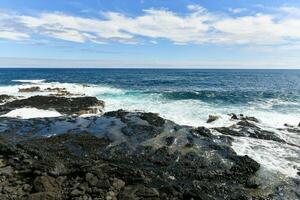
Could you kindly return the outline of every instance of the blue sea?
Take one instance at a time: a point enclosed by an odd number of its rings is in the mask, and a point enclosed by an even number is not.
[[[48,83],[91,84],[95,86],[94,91],[89,91],[90,95],[94,95],[106,101],[109,110],[121,108],[126,109],[146,110],[159,113],[165,117],[182,124],[195,125],[203,125],[209,114],[224,115],[231,113],[254,115],[267,123],[272,123],[279,126],[285,123],[297,123],[296,119],[300,121],[300,70],[228,70],[188,69],[0,69],[0,83],[2,94],[6,86],[16,86],[21,83],[14,80],[31,80],[42,79]]]
[[[44,92],[20,93],[18,88],[26,88],[38,85],[41,89],[52,88],[64,88],[72,94],[94,96],[106,102],[105,111],[123,109],[133,111],[137,110],[157,113],[161,116],[182,125],[214,127],[233,126],[235,123],[228,114],[233,113],[256,117],[260,122],[256,125],[266,130],[272,131],[285,140],[294,144],[299,144],[300,140],[299,133],[283,130],[285,124],[297,127],[300,121],[300,70],[236,70],[180,69],[0,69],[0,94],[7,94],[22,97],[37,95],[49,95]],[[277,142],[245,137],[235,137],[232,148],[240,155],[249,155],[257,161],[262,164],[262,168],[294,177],[300,164],[299,157],[299,148]],[[220,118],[212,123],[206,123],[209,115],[216,115]],[[33,110],[27,111],[24,116],[34,116]],[[48,116],[43,112],[42,116]]]

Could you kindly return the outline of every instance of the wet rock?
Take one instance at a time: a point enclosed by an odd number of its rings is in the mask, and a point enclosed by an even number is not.
[[[166,137],[165,140],[167,146],[171,146],[174,142],[176,138],[173,136],[169,136],[171,137]]]
[[[38,192],[52,192],[59,193],[60,191],[60,187],[57,182],[55,178],[48,176],[40,176],[36,178],[35,179],[33,183],[34,183],[34,189]]]
[[[279,138],[275,133],[270,131],[264,130],[257,126],[253,123],[246,120],[242,120],[244,121],[240,121],[236,124],[239,126],[223,127],[213,128],[217,131],[225,135],[239,136],[256,138],[260,139],[278,141],[276,142],[286,143],[283,139]]]
[[[259,123],[259,120],[258,119],[254,117],[250,117],[246,116],[247,117],[241,117],[241,120],[245,120],[254,122]]]
[[[286,127],[293,128],[295,126],[285,123],[284,126]]]
[[[237,115],[233,113],[231,115],[231,119],[234,120],[238,120],[239,119]]]
[[[192,128],[191,132],[193,135],[197,137],[202,136],[207,137],[211,137],[212,135],[210,130],[204,127],[198,127],[193,129]]]
[[[231,114],[230,115],[232,120],[243,120],[250,121],[258,123],[259,121],[258,119],[254,117],[244,116],[243,114],[237,115],[233,113]]]
[[[210,123],[215,121],[219,119],[219,116],[211,115],[209,115],[209,117],[207,121],[206,122],[206,123]]]
[[[84,97],[68,98],[64,97],[46,96],[34,96],[26,99],[16,100],[5,104],[0,107],[0,112],[8,112],[15,109],[25,107],[34,107],[40,109],[46,109],[44,110],[54,109],[59,112],[63,114],[67,114],[69,115],[74,114],[93,113],[98,110],[101,111],[100,109],[104,107],[104,102],[94,97]],[[98,109],[94,110],[96,106]]]
[[[0,95],[0,104],[5,103],[9,101],[15,100],[16,98],[12,96],[8,95]]]
[[[19,88],[19,92],[24,92],[22,93],[31,92],[37,92],[41,91],[41,88],[39,87],[32,87],[28,88]]]
[[[17,196],[38,196],[34,198],[45,198],[46,194],[53,193],[61,195],[61,199],[225,199],[258,199],[261,186],[256,189],[258,195],[250,193],[249,188],[255,188],[257,182],[252,182],[251,178],[256,176],[259,164],[249,157],[237,155],[231,147],[232,138],[228,136],[212,134],[210,130],[204,127],[181,126],[167,120],[161,121],[156,114],[143,114],[139,112],[130,112],[119,110],[100,116],[88,118],[66,117],[47,119],[32,119],[28,120],[12,119],[2,119],[7,126],[6,132],[2,134],[5,140],[0,138],[0,153],[5,155],[2,159],[19,174],[13,173],[11,180],[3,183],[9,186],[7,194],[11,198],[18,189],[7,184],[12,182],[23,190]],[[240,124],[234,128],[230,126],[228,132],[235,131],[239,133],[244,125],[253,129],[249,124]],[[53,130],[57,135],[48,138],[48,129]],[[33,189],[24,189],[25,184],[34,185]],[[172,145],[176,139],[176,145]],[[26,134],[31,131],[31,135]]]
[[[249,188],[257,189],[260,185],[255,178],[252,177],[250,178],[246,181],[246,187]]]
[[[165,121],[163,118],[159,117],[159,115],[154,113],[140,113],[140,118],[146,121],[151,125],[156,127],[160,127],[164,125]]]

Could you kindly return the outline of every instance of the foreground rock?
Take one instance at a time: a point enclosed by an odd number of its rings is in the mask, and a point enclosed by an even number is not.
[[[66,114],[70,115],[75,114],[90,114],[99,112],[104,106],[104,101],[99,100],[95,97],[80,97],[72,98],[52,96],[35,96],[25,99],[15,100],[0,106],[0,113],[4,114],[10,111],[18,108],[29,107],[34,107],[40,109],[46,109],[44,110],[54,109],[62,114]]]
[[[0,171],[0,199],[152,199],[203,199],[210,200],[233,199],[298,199],[297,187],[300,185],[295,182],[284,185],[272,185],[273,191],[265,190],[265,183],[258,182],[257,175],[260,165],[248,156],[238,156],[231,147],[233,137],[222,135],[216,135],[209,129],[202,127],[181,126],[164,119],[153,113],[129,112],[120,110],[106,113],[102,116],[82,118],[72,117],[22,120],[18,119],[0,118]],[[235,128],[246,129],[257,128],[245,122],[237,124]],[[255,135],[260,135],[260,129]]]
[[[251,191],[260,189],[256,183],[248,184],[259,168],[259,164],[247,156],[239,156],[229,147],[232,141],[230,137],[212,135],[208,129],[202,127],[196,128],[185,126],[180,126],[170,121],[165,120],[153,113],[132,113],[121,111],[110,112],[101,117],[92,117],[84,119],[73,118],[57,119],[38,119],[26,120],[2,119],[1,123],[7,124],[5,128],[1,129],[2,135],[0,151],[4,165],[1,170],[5,169],[6,173],[1,173],[1,200],[13,197],[17,199],[244,199],[259,198]],[[51,137],[40,137],[44,135],[53,134],[54,132],[59,135]]]

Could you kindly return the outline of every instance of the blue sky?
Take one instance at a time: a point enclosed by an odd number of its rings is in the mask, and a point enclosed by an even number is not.
[[[300,68],[300,0],[294,0],[238,0],[221,0],[215,1],[205,0],[66,0],[0,0],[0,67],[14,66],[69,67],[153,67],[196,68]]]

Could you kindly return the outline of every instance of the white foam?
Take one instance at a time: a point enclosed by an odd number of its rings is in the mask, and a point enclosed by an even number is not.
[[[16,118],[28,119],[35,118],[42,118],[57,117],[62,116],[60,113],[54,110],[43,110],[35,108],[19,108],[21,109],[17,109],[13,110],[6,114],[1,116],[1,117]]]
[[[30,80],[24,80],[26,79],[22,80],[12,80],[13,82],[28,83],[36,84],[41,83],[45,81],[45,79]]]
[[[245,137],[235,137],[232,148],[240,155],[248,155],[259,163],[261,164],[261,170],[268,170],[274,172],[278,172],[287,176],[292,177],[297,177],[297,170],[300,166],[300,161],[299,157],[300,153],[300,149],[289,145],[276,142]]]

